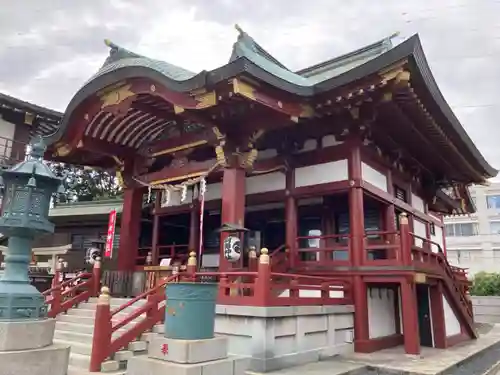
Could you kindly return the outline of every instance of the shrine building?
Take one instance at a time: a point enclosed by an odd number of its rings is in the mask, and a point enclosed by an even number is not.
[[[57,131],[49,137],[48,159],[87,166],[116,170],[125,195],[119,225],[120,242],[112,263],[116,270],[126,272],[157,266],[165,259],[184,262],[191,251],[196,252],[201,268],[226,272],[249,269],[249,252],[268,248],[276,283],[284,273],[333,278],[350,287],[354,309],[354,350],[364,353],[404,344],[407,353],[418,354],[422,345],[443,348],[476,336],[466,272],[447,263],[442,214],[475,212],[466,186],[483,183],[497,174],[480,153],[444,99],[434,79],[417,34],[395,46],[390,37],[347,54],[297,71],[289,70],[239,27],[239,35],[227,64],[216,69],[197,73],[140,55],[107,41],[110,52],[102,67],[71,99]],[[241,255],[235,258],[225,251],[224,240],[229,234],[218,230],[223,226],[239,228],[242,241]],[[142,214],[144,201],[153,205],[145,222]]]

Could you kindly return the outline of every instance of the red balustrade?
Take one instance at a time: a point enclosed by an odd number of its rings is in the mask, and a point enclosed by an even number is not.
[[[158,256],[158,262],[165,258],[169,258],[174,259],[184,264],[187,261],[189,252],[189,245],[185,244],[175,245],[161,245],[157,246]],[[138,249],[137,264],[145,265],[149,253],[153,254],[153,250],[152,247],[143,247]]]
[[[271,266],[272,270],[276,272],[281,271],[287,271],[290,267],[290,252],[287,246],[283,244],[271,252],[270,256],[271,258]],[[253,270],[258,269],[256,268],[257,261]]]
[[[294,267],[306,268],[310,266],[316,266],[320,264],[323,266],[345,266],[350,264],[349,247],[350,249],[350,235],[336,235],[301,236],[297,238],[296,254],[291,254],[291,262]],[[300,243],[304,241],[311,241],[315,242],[314,246],[302,247]]]
[[[109,289],[105,287],[102,288],[98,301],[96,312],[91,355],[91,360],[89,370],[92,372],[99,372],[104,361],[139,337],[145,332],[164,319],[165,309],[165,305],[161,303],[165,300],[165,284],[176,281],[179,276],[175,275],[166,279],[160,284],[154,288],[138,296],[111,312],[110,305]],[[132,307],[144,299],[148,300],[126,316],[118,320],[117,315],[126,309]],[[126,329],[125,327],[139,318],[142,314],[146,314],[144,318],[137,322],[130,328]]]
[[[67,312],[70,308],[74,307],[83,302],[88,301],[90,297],[97,296],[99,292],[101,276],[101,263],[99,257],[94,264],[92,273],[83,272],[71,279],[63,282],[59,282],[61,273],[60,263],[56,266],[56,270],[53,281],[53,286],[42,293],[49,308],[48,317],[55,318],[58,314]]]
[[[233,305],[267,306],[352,304],[350,283],[345,280],[329,278],[271,272],[270,259],[266,249],[262,249],[256,271],[212,272],[196,272],[196,262],[195,253],[190,254],[186,270],[163,280],[158,286],[140,295],[111,312],[109,290],[106,286],[102,288],[96,312],[90,370],[94,372],[100,371],[102,363],[108,358],[163,320],[165,312],[165,288],[168,283],[181,281],[194,282],[219,282],[218,304]],[[133,307],[140,301],[147,300],[125,316],[118,320],[118,313],[124,315],[126,309]],[[139,318],[145,314],[145,318]]]
[[[463,315],[467,323],[467,327],[472,337],[476,337],[473,321],[473,312],[472,305],[465,287],[464,288],[463,272],[459,268],[450,266],[442,250],[441,246],[437,243],[424,237],[408,232],[410,238],[412,239],[410,247],[403,247],[402,251],[409,251],[411,255],[411,260],[413,265],[416,269],[427,273],[432,272],[440,276],[449,292],[449,295],[456,306],[463,311]],[[431,251],[434,245],[438,250],[437,252]],[[421,246],[414,244],[418,241],[421,241]]]
[[[365,256],[362,264],[376,266],[383,266],[400,265],[402,261],[401,246],[401,242],[399,232],[395,231],[367,231],[364,236],[364,252]]]

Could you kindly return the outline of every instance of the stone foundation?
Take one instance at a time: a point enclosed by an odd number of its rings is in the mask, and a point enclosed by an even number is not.
[[[0,374],[39,375],[66,375],[68,367],[70,348],[67,346],[53,344],[53,338],[55,327],[55,320],[51,319],[42,319],[44,320],[22,321],[0,321]]]
[[[350,305],[282,307],[261,307],[218,305],[216,311],[215,331],[217,335],[227,336],[229,341],[229,354],[248,358],[250,362],[250,370],[262,372],[272,371],[292,366],[318,361],[326,357],[353,352],[353,319],[354,307]]]

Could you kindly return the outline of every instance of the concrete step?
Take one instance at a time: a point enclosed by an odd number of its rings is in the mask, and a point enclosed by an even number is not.
[[[164,332],[164,324],[158,324],[154,326],[152,330],[154,333],[163,334]]]
[[[68,310],[67,315],[75,315],[87,317],[94,317],[96,313],[96,309],[94,309],[75,308],[77,309],[72,309]],[[113,315],[118,319],[122,319],[129,315],[135,311],[136,311],[136,308],[128,308],[123,311],[118,313],[119,314]],[[147,315],[144,312],[143,316]]]
[[[73,331],[65,331],[58,329],[56,329],[54,333],[54,340],[58,340],[57,341],[61,340],[67,342],[76,342],[78,343],[92,345],[92,342],[93,338],[92,334],[82,333],[77,332]],[[73,346],[71,349],[73,350]]]
[[[128,302],[134,298],[117,298],[111,297],[110,304],[113,306],[120,306]],[[96,297],[91,297],[88,302],[97,304],[98,298]]]
[[[97,375],[100,373],[91,373],[88,371],[77,367],[71,366],[69,366],[68,369],[67,375]],[[107,372],[104,374],[111,375],[126,375],[126,370],[117,370],[119,371],[113,371]]]
[[[69,366],[74,370],[82,371],[84,374],[88,371],[90,364],[90,356],[71,352],[69,360]],[[107,372],[105,373],[120,371],[120,365],[118,361],[112,360],[108,360],[103,363],[101,367],[101,372]]]
[[[71,350],[69,360],[69,365],[75,368],[83,369],[87,370],[89,369],[90,361],[90,356],[88,355],[83,355],[73,352],[72,347]]]
[[[128,350],[123,350],[118,352],[113,356],[113,360],[120,362],[125,362],[127,361],[134,356],[134,353],[132,351]]]
[[[82,308],[89,309],[94,309],[98,306],[96,302],[92,302],[88,301],[90,302],[85,302],[78,305]],[[147,300],[143,299],[145,300],[140,300],[135,302],[131,307],[136,308],[145,304],[146,304]],[[112,300],[110,304],[111,310],[112,310],[122,306],[125,303],[113,303],[113,301]]]
[[[57,322],[74,323],[82,325],[85,325],[93,327],[95,322],[95,317],[91,316],[84,316],[73,314],[65,314],[57,316]],[[132,325],[144,319],[145,315],[144,315],[135,319],[126,325],[125,327]],[[118,323],[128,315],[119,316],[117,313],[117,318],[113,319],[113,323]]]
[[[62,340],[58,339],[54,339],[54,343],[62,344],[63,345],[70,346],[71,348],[71,354],[76,353],[74,354],[79,354],[89,356],[91,355],[92,345],[87,343],[83,343],[79,342]]]

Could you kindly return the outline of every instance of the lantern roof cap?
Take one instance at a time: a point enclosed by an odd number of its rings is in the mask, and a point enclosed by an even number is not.
[[[216,231],[218,232],[231,233],[242,232],[246,232],[250,230],[246,228],[239,224],[233,223],[223,223],[221,227]]]
[[[27,160],[23,161],[8,169],[2,172],[3,175],[14,174],[29,175],[34,177],[38,177],[61,180],[62,179],[54,174],[48,165],[43,162],[43,156],[47,148],[45,143],[42,137],[37,136],[32,139],[29,148]]]

